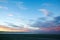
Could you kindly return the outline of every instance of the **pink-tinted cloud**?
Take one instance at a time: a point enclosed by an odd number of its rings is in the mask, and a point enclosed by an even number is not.
[[[40,13],[41,12],[46,16],[52,16],[54,14],[46,9],[39,9]]]
[[[40,12],[42,12],[47,16],[49,13],[47,9],[39,9]]]
[[[43,28],[43,27],[39,29],[42,31],[60,31],[60,27],[55,27]]]

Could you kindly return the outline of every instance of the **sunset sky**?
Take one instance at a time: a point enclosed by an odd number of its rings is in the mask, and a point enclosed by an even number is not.
[[[9,27],[9,28],[15,28],[14,25],[17,26],[19,28],[19,27],[27,28],[29,30],[32,29],[33,31],[34,29],[41,30],[42,29],[42,30],[47,30],[50,29],[50,30],[55,30],[55,31],[57,30],[60,31],[60,21],[59,20],[60,20],[60,0],[0,0],[0,25],[3,25]],[[45,28],[48,28],[48,29],[45,29]],[[3,29],[4,27],[2,27]],[[56,22],[56,21],[58,21]],[[58,23],[57,23],[58,22]],[[12,25],[11,24],[12,24]],[[59,29],[58,29],[59,28]],[[8,30],[8,29],[7,29]],[[20,29],[19,30],[20,30]]]

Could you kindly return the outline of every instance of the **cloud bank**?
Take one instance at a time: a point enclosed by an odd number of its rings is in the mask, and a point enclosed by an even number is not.
[[[43,22],[39,21],[42,19],[37,20],[32,24],[30,25],[33,27],[39,27],[41,29],[39,30],[48,31],[52,31],[50,30],[54,31],[52,30],[56,31],[60,31],[60,16],[56,16],[58,17],[54,17],[54,20]]]

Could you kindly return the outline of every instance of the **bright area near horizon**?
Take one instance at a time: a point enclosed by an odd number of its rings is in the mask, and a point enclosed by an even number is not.
[[[52,22],[54,25],[55,26],[54,20],[55,21],[55,17],[59,17],[60,16],[60,0],[0,0],[0,25],[6,26],[7,27],[6,30],[8,30],[9,28],[13,28],[9,30],[15,30],[16,31],[17,29],[14,28],[20,28],[20,29],[18,29],[19,32],[21,32],[19,30],[21,30],[21,28],[24,28],[24,29],[22,29],[23,31],[25,28],[27,28],[26,32],[28,30],[28,31],[31,31],[32,30],[32,31],[39,31],[39,30],[43,30],[44,31],[44,30],[48,30],[49,29],[49,32],[50,30],[55,30],[55,31],[57,30],[60,31],[60,30],[57,29],[60,28],[60,27],[52,27],[51,25],[52,25]],[[45,25],[44,27],[40,25]],[[4,29],[5,27],[2,27]],[[48,25],[49,22],[50,24]],[[48,28],[46,28],[48,26]],[[57,24],[59,26],[59,25]],[[15,26],[17,26],[15,27]],[[47,26],[45,27],[45,26]],[[60,20],[60,19],[59,19]],[[42,29],[41,29],[42,28]],[[3,31],[4,31],[4,30]]]

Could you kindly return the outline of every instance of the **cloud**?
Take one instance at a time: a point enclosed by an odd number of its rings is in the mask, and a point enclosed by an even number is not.
[[[49,12],[47,11],[49,10],[44,9],[40,9],[38,10],[42,12],[47,16]]]
[[[8,27],[11,28],[20,29],[25,28],[29,30],[34,30],[32,31],[37,30],[40,28],[36,27],[32,27],[28,25],[25,25],[19,26],[15,24],[7,22],[4,23],[7,23]]]
[[[55,20],[55,21],[59,22],[60,20],[60,16],[58,16],[54,18]]]
[[[37,27],[33,27],[29,25],[24,25],[24,29],[25,28],[32,30],[39,30],[39,28]]]
[[[8,10],[8,7],[2,6],[0,6],[0,9],[4,9]]]
[[[8,16],[13,16],[13,14],[8,14]]]
[[[7,32],[31,32],[31,30],[34,31],[39,29],[40,28],[30,27],[28,26],[27,28],[27,26],[24,28],[19,27],[20,26],[14,25],[12,23],[12,27],[13,25],[14,27],[15,28],[11,27],[0,25],[0,31]],[[14,26],[18,26],[16,27]]]
[[[52,16],[54,14],[46,9],[39,9],[38,11],[42,12],[42,14],[43,12],[45,16]]]
[[[58,17],[54,17],[54,20],[46,21],[47,22],[43,22],[39,21],[42,20],[40,18],[37,20],[32,24],[30,25],[33,27],[39,27],[39,30],[37,31],[47,32],[56,31],[60,31],[60,16],[56,16]]]
[[[60,16],[56,16],[58,17],[54,17],[54,24],[56,25],[60,25]]]
[[[42,11],[46,13],[47,13],[49,12],[45,9],[40,9],[40,11]]]
[[[37,20],[32,24],[30,25],[33,27],[52,27],[53,25],[52,26],[52,21],[46,21],[45,18],[38,18],[38,20]]]
[[[58,27],[51,27],[47,28],[43,27],[40,28],[41,31],[51,31],[49,32],[54,31],[60,31],[60,27],[56,26]]]
[[[53,20],[43,22],[41,21],[42,19],[38,18],[40,19],[36,20],[33,24],[30,25],[33,27],[55,27],[60,26],[60,16],[56,16],[58,17],[54,17]]]
[[[28,32],[29,30],[25,28],[15,29],[17,28],[12,28],[0,25],[0,31],[7,32]]]
[[[39,19],[35,21],[35,23],[32,24],[33,26],[29,25],[24,26],[25,28],[23,28],[23,30],[28,29],[26,31],[29,31],[30,32],[31,29],[33,32],[37,30],[37,31],[42,31],[42,32],[45,32],[46,31],[46,32],[50,32],[50,31],[60,31],[60,24],[58,26],[54,25],[55,23],[58,23],[58,22],[60,23],[59,21],[60,21],[60,16],[54,17],[54,20],[53,21],[43,22],[40,21],[41,19],[40,18]],[[16,32],[17,31],[17,32],[21,32],[22,29],[18,27],[19,29],[12,28],[12,29],[8,28],[9,31],[8,32],[10,31],[10,32]],[[16,26],[17,27],[17,25],[14,25],[12,24],[12,26],[14,26],[15,27]],[[0,29],[1,31],[2,29]],[[6,29],[4,29],[6,31]],[[43,19],[43,20],[45,20]],[[56,21],[58,21],[56,22]],[[52,25],[52,24],[54,24]]]
[[[27,9],[24,4],[23,2],[16,2],[16,4],[18,7],[19,8],[23,10],[26,10]]]

